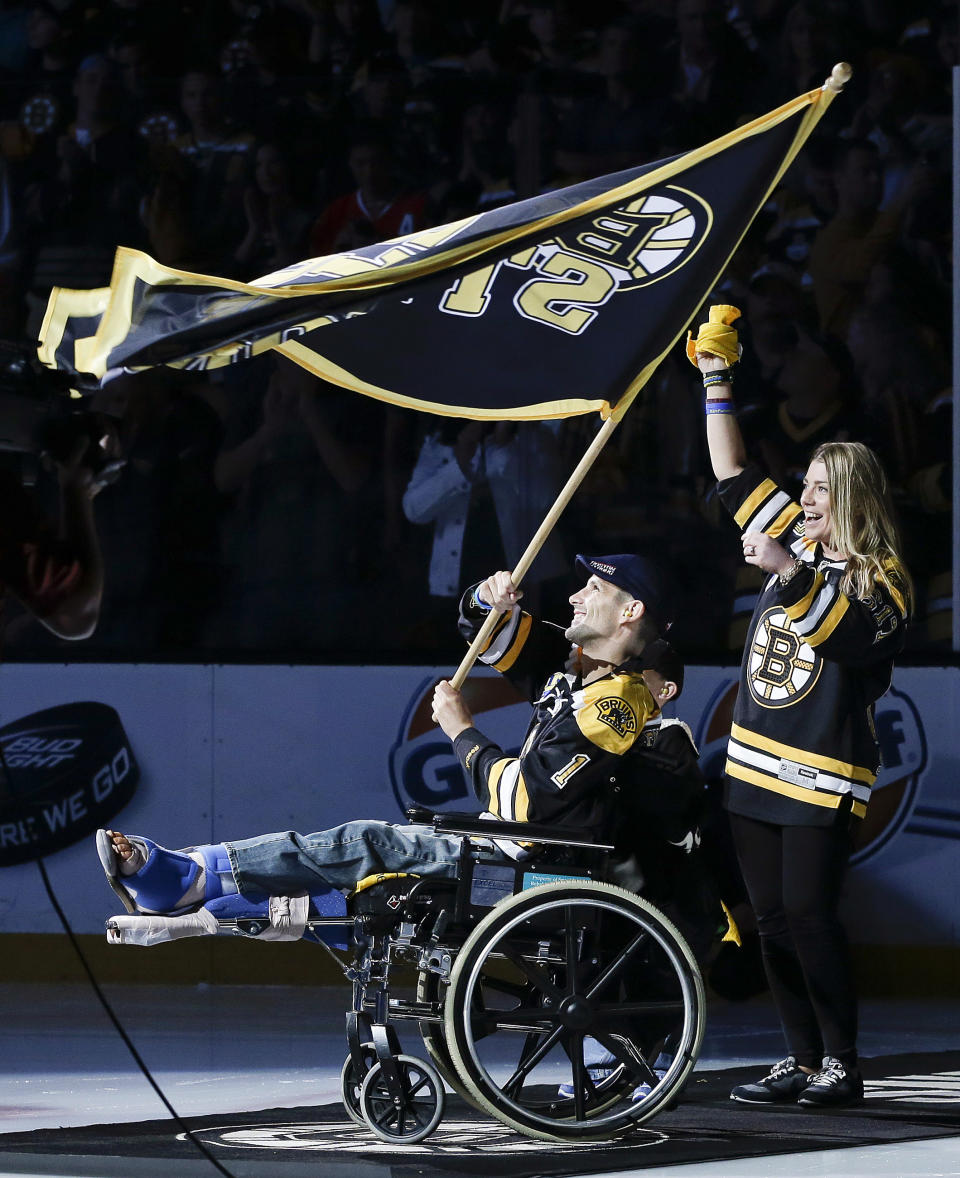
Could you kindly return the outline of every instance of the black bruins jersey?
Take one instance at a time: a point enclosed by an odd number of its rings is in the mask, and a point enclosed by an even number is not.
[[[764,531],[806,565],[783,587],[776,575],[766,576],[748,629],[726,764],[726,808],[737,814],[787,825],[830,825],[840,807],[849,804],[854,815],[863,817],[881,763],[873,720],[874,703],[890,686],[894,658],[903,645],[907,612],[903,595],[878,583],[871,595],[858,600],[840,589],[847,563],[824,559],[820,546],[805,538],[802,508],[756,468],[750,467],[719,485],[720,497],[742,531]]]
[[[544,684],[533,702],[534,712],[518,757],[511,757],[474,727],[467,730],[454,740],[454,749],[483,807],[504,820],[549,823],[570,827],[589,837],[605,837],[611,833],[618,776],[628,761],[626,756],[638,743],[646,723],[659,712],[634,660],[585,686],[576,674],[556,670],[569,657],[570,645],[559,629],[539,621],[517,607],[501,616],[479,659],[519,684]],[[472,589],[462,598],[460,630],[472,642],[487,614],[474,604]]]

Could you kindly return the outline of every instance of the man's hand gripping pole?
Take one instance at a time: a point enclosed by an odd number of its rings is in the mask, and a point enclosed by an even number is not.
[[[619,422],[619,417],[611,416],[606,419],[587,450],[560,493],[511,574],[513,584],[518,587],[575,492],[597,458]],[[486,645],[496,626],[501,611],[491,609],[479,632],[471,644],[450,682],[456,690],[461,688],[470,670]]]

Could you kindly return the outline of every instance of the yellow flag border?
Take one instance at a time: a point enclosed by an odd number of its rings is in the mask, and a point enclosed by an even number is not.
[[[503,418],[504,410],[482,410],[477,408],[423,401],[394,393],[364,381],[294,340],[273,347],[315,375],[346,389],[393,404],[439,415],[478,420]],[[659,365],[681,338],[688,326],[684,323],[668,345],[640,371],[613,408],[606,399],[544,402],[511,409],[510,418],[516,420],[534,420],[553,419],[579,415],[595,410],[605,419],[609,417],[619,422]],[[764,197],[764,202],[776,186],[836,94],[835,90],[825,87],[795,100],[790,106],[791,114],[804,101],[809,101],[809,108],[795,135],[794,139]],[[752,223],[752,218],[716,272],[711,287],[722,274]],[[693,155],[695,164],[710,154],[705,147],[680,158],[688,163]],[[735,143],[746,137],[735,131],[723,138],[737,137]],[[651,175],[662,177],[665,168]],[[746,126],[754,127],[758,120]]]
[[[636,195],[745,140],[787,120],[804,107],[808,108],[782,163],[768,189],[771,193],[837,92],[827,85],[810,91],[643,176],[554,213],[429,257],[314,284],[265,286],[263,277],[249,283],[179,270],[163,265],[143,252],[120,246],[116,253],[110,286],[87,291],[53,288],[42,327],[38,355],[43,363],[55,367],[55,356],[70,317],[101,315],[95,335],[75,340],[76,368],[103,379],[109,355],[130,331],[134,290],[137,280],[153,285],[193,285],[262,298],[296,298],[318,293],[373,290],[405,280],[427,276],[482,255],[527,235],[545,232],[568,221]],[[367,382],[293,340],[267,343],[270,333],[259,348],[254,343],[251,354],[274,349],[328,382],[382,401],[440,415],[478,419],[503,418],[504,409],[486,410],[407,397]],[[685,322],[667,347],[644,366],[612,409],[607,398],[549,401],[510,409],[510,418],[519,420],[567,417],[594,411],[620,419],[658,366],[687,329]],[[476,221],[477,216],[392,241],[400,244],[461,230]],[[234,353],[234,342],[170,364],[181,369],[200,357]],[[720,277],[747,230],[749,223],[728,253],[713,281]],[[322,326],[325,315],[308,322],[307,327]],[[314,267],[323,259],[309,259],[299,265]],[[275,273],[283,275],[295,266]]]

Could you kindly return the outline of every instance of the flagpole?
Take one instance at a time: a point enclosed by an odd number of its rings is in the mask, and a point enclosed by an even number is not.
[[[520,584],[563,511],[618,425],[622,413],[607,418],[563,488],[511,573],[511,577],[515,587]],[[457,689],[461,688],[470,670],[493,632],[500,614],[492,609],[467,651],[451,681],[452,686]]]
[[[591,467],[639,390],[652,374],[652,370],[642,372],[638,380],[638,387],[628,391],[617,410],[606,420],[563,489],[511,574],[514,585],[519,585],[562,512]],[[500,614],[492,609],[472,642],[451,681],[452,687],[459,689],[494,630]],[[821,88],[826,100],[812,117],[813,108],[807,112],[807,120],[816,123],[831,100],[841,91],[852,75],[852,69],[848,63],[836,63]],[[797,151],[809,135],[812,125],[804,134],[798,136]],[[777,178],[786,170],[786,161]]]

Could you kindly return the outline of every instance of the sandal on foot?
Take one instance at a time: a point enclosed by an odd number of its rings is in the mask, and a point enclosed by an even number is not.
[[[107,831],[102,829],[97,832],[97,849],[107,880],[128,913],[167,914],[177,910],[203,868],[186,852],[169,850],[142,836],[126,836],[128,840],[142,855],[144,861],[134,873],[121,875],[122,861]]]
[[[123,861],[116,850],[109,832],[105,829],[98,829],[96,833],[96,845],[99,858],[108,882],[127,912],[132,915],[138,911],[135,903],[130,894],[120,881],[120,866]]]

